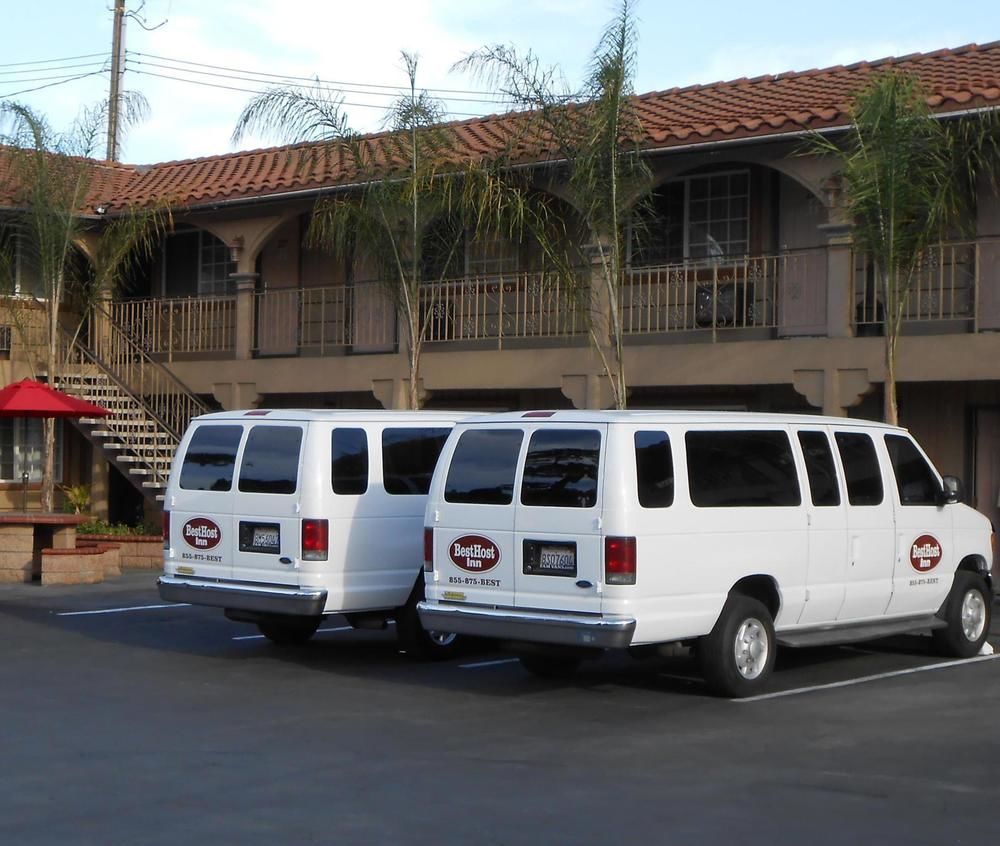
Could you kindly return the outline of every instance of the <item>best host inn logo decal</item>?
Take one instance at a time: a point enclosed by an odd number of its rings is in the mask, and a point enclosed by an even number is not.
[[[914,570],[921,573],[925,573],[934,569],[940,562],[942,558],[942,548],[940,543],[935,537],[926,534],[918,537],[910,546],[910,563]]]
[[[211,550],[221,542],[221,530],[215,522],[207,518],[198,517],[189,520],[182,526],[182,537],[187,544],[196,550]]]
[[[485,573],[495,568],[500,562],[501,555],[499,547],[491,539],[478,535],[466,535],[451,541],[449,548],[449,555],[452,562],[460,568],[468,572],[479,573]]]

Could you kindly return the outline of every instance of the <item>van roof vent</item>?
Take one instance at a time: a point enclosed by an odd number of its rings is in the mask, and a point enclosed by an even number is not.
[[[523,414],[522,417],[527,418],[547,418],[552,416],[556,413],[553,411],[530,411]]]
[[[244,416],[265,416],[272,412],[269,410],[255,409],[257,410],[246,411]]]

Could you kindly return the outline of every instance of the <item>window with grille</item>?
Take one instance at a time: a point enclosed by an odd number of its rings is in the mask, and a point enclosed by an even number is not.
[[[23,472],[29,472],[29,483],[41,482],[43,467],[43,421],[38,418],[2,418],[0,422],[0,482],[21,482]],[[54,481],[61,482],[63,474],[63,430],[62,421],[56,420],[55,427]]]
[[[198,289],[199,295],[224,295],[232,293],[232,281],[230,277],[236,270],[236,264],[232,261],[229,247],[213,235],[204,231],[199,232],[199,266]]]

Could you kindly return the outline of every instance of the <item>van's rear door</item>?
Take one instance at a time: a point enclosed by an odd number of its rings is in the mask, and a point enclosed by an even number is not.
[[[436,503],[429,509],[427,527],[432,529],[435,566],[434,597],[440,601],[510,607],[514,605],[515,568],[518,558],[514,540],[515,485],[525,434],[520,426],[498,425],[459,426],[444,450],[440,462],[447,470],[442,481],[437,481],[433,496]]]
[[[234,580],[284,585],[298,585],[303,518],[320,518],[324,515],[304,514],[300,511],[302,476],[301,459],[306,423],[276,422],[257,423],[250,427],[242,453],[236,482],[231,530],[233,570]]]
[[[603,560],[601,457],[605,450],[607,424],[545,423],[526,427],[528,441],[525,454],[515,522],[515,605],[519,607],[592,613],[600,613]]]

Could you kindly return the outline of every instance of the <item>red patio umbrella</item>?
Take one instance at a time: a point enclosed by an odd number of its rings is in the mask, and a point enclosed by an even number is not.
[[[97,417],[109,416],[111,412],[103,407],[77,398],[52,388],[44,383],[28,379],[10,384],[0,390],[0,417],[66,418]]]

